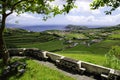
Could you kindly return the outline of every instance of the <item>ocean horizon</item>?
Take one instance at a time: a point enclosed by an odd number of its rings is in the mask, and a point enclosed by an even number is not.
[[[66,25],[29,25],[31,26],[25,25],[19,25],[7,24],[6,27],[9,28],[19,28],[24,29],[28,31],[40,32],[48,30],[65,30]]]
[[[10,24],[6,24],[6,27],[9,28],[19,28],[24,29],[28,31],[40,32],[48,30],[65,30],[65,27],[68,25],[60,25],[62,24],[58,25],[60,24],[56,25],[52,24],[54,25],[49,24],[51,25],[24,25]],[[89,28],[93,28],[104,27],[101,25],[82,25],[80,26],[85,26]]]

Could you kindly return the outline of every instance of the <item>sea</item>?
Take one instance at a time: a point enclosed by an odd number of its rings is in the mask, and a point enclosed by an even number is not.
[[[65,27],[68,25],[28,25],[30,26],[26,25],[19,25],[11,24],[7,24],[6,27],[9,28],[19,28],[27,30],[27,31],[40,32],[48,30],[65,30]]]
[[[6,24],[6,27],[9,28],[19,28],[27,30],[27,31],[40,32],[48,30],[65,30],[65,27],[68,25],[60,25],[62,24],[58,25],[60,24],[56,25],[55,24],[53,25],[49,24],[51,25],[25,25],[11,24]],[[97,25],[81,25],[83,26],[87,26],[89,28],[94,28],[101,27],[103,26]]]

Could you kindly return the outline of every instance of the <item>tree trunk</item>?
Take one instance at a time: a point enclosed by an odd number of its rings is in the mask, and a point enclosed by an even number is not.
[[[0,34],[0,54],[3,60],[3,62],[6,66],[8,64],[10,59],[9,58],[9,53],[6,48],[5,45],[3,37],[4,36]]]
[[[6,17],[7,17],[5,13],[3,14],[2,15],[2,20],[0,28],[0,54],[3,60],[3,62],[6,66],[8,64],[10,60],[9,57],[9,53],[7,49],[6,48],[3,36],[4,31],[5,27],[5,25]]]

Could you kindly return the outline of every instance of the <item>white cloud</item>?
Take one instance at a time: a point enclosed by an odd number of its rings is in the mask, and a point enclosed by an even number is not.
[[[7,23],[16,24],[14,23],[18,22],[18,24],[25,24],[23,25],[30,24],[38,24],[39,22],[40,20],[41,22],[41,17],[39,16],[40,17],[35,16],[32,14],[24,13],[20,15],[16,16],[18,15],[15,13],[11,14],[7,19]]]
[[[120,7],[116,8],[119,10],[120,10]]]
[[[70,15],[66,16],[67,21],[68,19],[71,23],[80,24],[84,24],[82,25],[88,24],[101,25],[112,25],[119,24],[120,22],[120,14],[113,16],[112,15],[100,17],[95,18],[97,17],[93,16],[74,16]]]
[[[82,0],[78,1],[76,1],[75,5],[78,7],[73,9],[72,8],[71,13],[75,14],[76,13],[83,13],[87,12],[85,13],[95,14],[99,14],[100,12],[100,10],[99,9],[95,10],[91,10],[90,7],[91,0],[89,1],[87,0],[83,1],[85,0],[80,1]]]
[[[65,1],[63,0],[56,0],[52,2],[49,2],[48,0],[48,2],[52,7],[59,6],[59,9],[63,9],[63,4],[65,4]]]
[[[81,16],[74,16],[68,15],[70,16],[66,16],[66,17],[69,21],[77,23],[81,21],[85,21],[83,19],[85,18],[83,16],[79,17]]]
[[[101,13],[100,10],[91,10],[89,11],[93,14],[100,14]]]
[[[90,4],[92,0],[77,0],[76,3],[77,6],[78,4],[78,8],[73,9],[70,13],[71,14],[65,15],[59,15],[54,18],[48,19],[46,22],[42,21],[42,16],[37,14],[32,14],[26,13],[19,15],[21,16],[15,16],[18,14],[14,13],[7,18],[7,23],[15,24],[16,21],[18,21],[18,24],[30,25],[43,24],[70,24],[68,23],[73,24],[80,24],[80,25],[84,24],[91,25],[91,24],[96,25],[111,25],[115,24],[115,25],[120,23],[120,14],[117,13],[120,13],[118,12],[117,11],[120,11],[120,8],[116,9],[118,10],[116,11],[117,14],[111,15],[108,16],[107,14],[107,16],[102,14],[105,14],[103,13],[104,9],[108,9],[106,7],[98,9],[99,10],[90,10],[89,4]],[[55,6],[56,5],[60,5],[61,7],[59,8],[62,8],[62,3],[63,4],[65,3],[63,2],[64,0],[60,1],[62,0],[56,0],[56,1],[51,3],[51,5]]]
[[[87,16],[89,17],[81,16],[73,16],[69,15],[65,17],[67,18],[67,20],[71,21],[71,22],[83,24],[91,22],[94,22],[95,21],[95,17],[93,16]]]

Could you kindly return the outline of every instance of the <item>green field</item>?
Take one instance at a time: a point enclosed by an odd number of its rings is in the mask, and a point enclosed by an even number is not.
[[[35,32],[19,31],[11,31],[11,34],[5,34],[5,40],[8,48],[39,48],[40,50],[44,50],[54,52],[58,54],[59,54],[76,59],[85,61],[101,65],[109,67],[109,66],[105,64],[106,60],[105,55],[111,48],[112,46],[116,46],[116,45],[120,46],[120,40],[118,39],[114,40],[110,39],[109,38],[110,35],[105,37],[104,37],[102,41],[93,43],[89,46],[86,44],[81,44],[84,42],[91,42],[92,39],[90,37],[90,40],[81,40],[77,39],[71,40],[75,37],[81,36],[86,37],[83,34],[83,32],[81,33],[74,33],[72,32],[68,34],[68,31],[64,36],[60,36],[61,32],[62,31],[56,31],[57,30],[53,31],[39,32]],[[111,36],[113,34],[119,35],[119,31],[115,31],[117,32],[111,32]],[[75,41],[76,44],[76,42],[79,44],[73,47],[70,47]],[[92,33],[93,35],[95,30],[95,35],[97,35],[98,28],[96,32],[95,28]],[[73,42],[71,43],[67,43],[66,45],[66,41],[69,41],[69,39]],[[89,35],[89,31],[89,30],[84,32],[84,34],[87,32],[88,37]],[[100,31],[102,30],[99,30],[99,34],[100,36]],[[103,34],[102,31],[101,34]],[[62,38],[62,40],[59,39]],[[102,38],[101,36],[100,38]],[[54,33],[51,33],[52,32]],[[58,32],[58,35],[57,33]]]
[[[109,35],[108,38],[113,39],[119,39],[120,41],[120,30],[116,30],[112,32],[114,34]]]
[[[66,37],[68,39],[76,38],[81,39],[87,38],[86,37],[84,34],[80,33],[69,32],[59,31],[55,30],[57,31],[45,31],[52,34],[56,34],[62,37]]]
[[[7,80],[76,80],[72,78],[71,78],[67,76],[66,76],[60,72],[59,72],[55,70],[53,70],[43,65],[38,63],[33,60],[24,58],[23,60],[23,58],[19,59],[15,58],[11,60],[13,61],[17,61],[15,60],[25,62],[27,65],[26,72],[21,76],[17,75],[19,74],[14,74],[14,73],[9,76],[6,76]],[[0,74],[3,68],[1,61],[0,59],[0,65],[1,63],[0,68]]]
[[[52,41],[45,42],[43,43],[39,42],[35,42],[28,44],[29,43],[21,44],[17,45],[17,47],[18,47],[25,48],[23,47],[30,48],[39,48],[41,50],[52,51],[61,49],[65,47],[66,45],[63,44],[63,41],[56,40],[52,40]]]
[[[104,55],[94,54],[90,53],[86,51],[62,51],[64,52],[60,51],[62,52],[56,52],[59,54],[72,58],[79,60],[85,61],[96,64],[100,65],[104,65],[105,67],[105,62],[106,60]]]
[[[113,34],[109,36],[109,38],[116,39],[120,39],[120,34]]]
[[[99,65],[110,67],[106,65],[106,61],[105,54],[110,50],[112,46],[119,45],[120,45],[120,41],[118,40],[106,40],[99,43],[96,43],[88,47],[89,46],[78,44],[80,45],[74,46],[76,47],[70,48],[56,53],[66,56],[79,60],[81,60],[96,64],[100,64]]]

